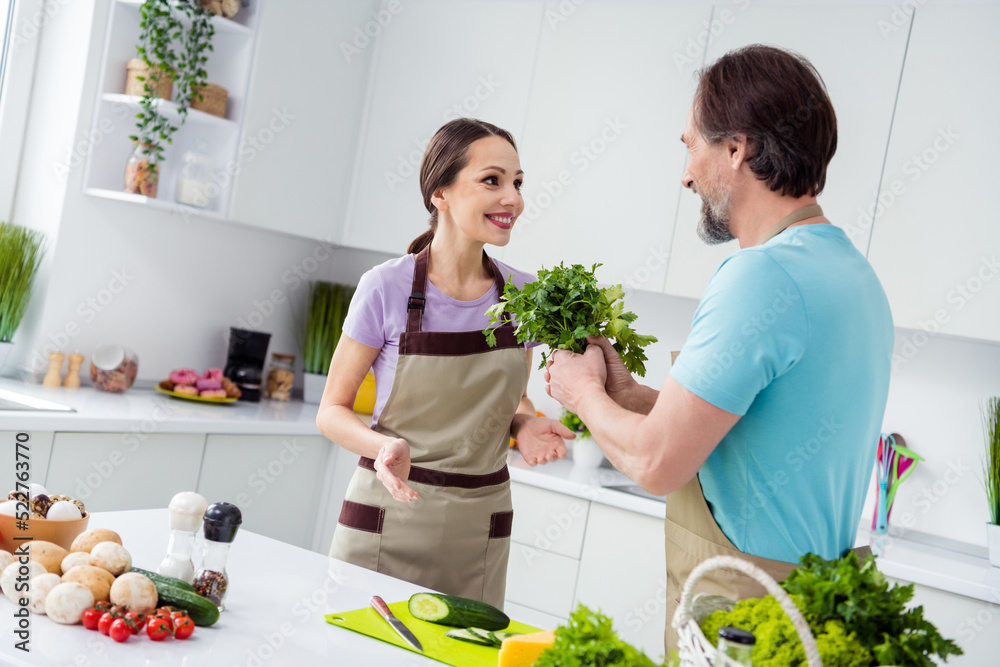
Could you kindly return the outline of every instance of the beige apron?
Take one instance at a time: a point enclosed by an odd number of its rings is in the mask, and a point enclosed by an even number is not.
[[[330,556],[448,594],[481,600],[503,608],[513,512],[507,463],[509,427],[527,383],[528,369],[523,345],[517,343],[509,315],[497,330],[497,347],[489,348],[482,332],[429,332],[421,330],[429,247],[416,256],[406,332],[401,335],[399,355],[390,395],[379,417],[376,432],[408,440],[412,464],[408,483],[420,496],[410,504],[396,501],[375,477],[373,460],[363,457],[349,485],[330,551]],[[502,294],[504,281],[493,262],[484,253],[483,261]]]
[[[683,585],[694,568],[703,561],[717,555],[734,556],[748,561],[758,566],[779,582],[788,576],[797,564],[754,556],[741,552],[725,535],[714,518],[703,494],[699,478],[695,476],[692,480],[666,497],[665,546],[667,573],[665,646],[667,651],[676,649],[678,636],[672,625],[673,617],[679,603]],[[736,601],[766,595],[764,587],[747,575],[733,570],[714,570],[699,581],[697,592],[722,595]],[[815,205],[801,208],[781,220],[760,243],[764,243],[795,222],[822,214],[820,207]],[[871,552],[869,547],[853,549],[862,560]]]

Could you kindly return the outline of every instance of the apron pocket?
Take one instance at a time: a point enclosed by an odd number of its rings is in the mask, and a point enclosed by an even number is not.
[[[344,500],[338,523],[347,527],[371,533],[381,534],[385,515],[385,508]]]
[[[508,511],[492,513],[491,517],[489,539],[501,539],[511,537],[512,531],[513,510]]]
[[[385,512],[385,508],[345,500],[333,538],[329,554],[331,558],[340,560],[372,570],[377,572],[381,551],[381,543]]]

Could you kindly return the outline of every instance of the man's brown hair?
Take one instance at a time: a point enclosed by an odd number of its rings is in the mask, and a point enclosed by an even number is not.
[[[836,116],[821,77],[812,64],[799,54],[756,43],[728,53],[702,71],[695,99],[694,123],[710,145],[745,134],[748,144],[748,164],[754,174],[774,191],[796,198],[808,195],[817,195],[824,189],[827,167],[836,150],[837,140]]]

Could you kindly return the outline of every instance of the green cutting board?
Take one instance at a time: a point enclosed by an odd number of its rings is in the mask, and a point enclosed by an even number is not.
[[[408,612],[408,600],[388,604],[394,615],[412,631],[424,648],[423,655],[455,667],[497,667],[499,649],[477,645],[446,637],[445,633],[453,628],[416,619]],[[394,645],[414,652],[418,652],[408,645],[371,606],[360,609],[326,615],[325,620],[329,623]],[[538,628],[512,621],[506,631],[527,634],[539,632]]]

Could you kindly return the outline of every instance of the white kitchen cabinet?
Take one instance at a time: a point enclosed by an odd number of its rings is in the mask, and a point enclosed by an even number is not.
[[[8,492],[14,490],[16,483],[15,473],[26,470],[29,474],[29,482],[38,483],[45,485],[49,464],[54,434],[50,431],[28,430],[24,431],[4,430],[0,432],[0,469],[7,484],[0,486],[0,500],[5,499]],[[71,495],[70,493],[52,489],[52,493],[60,495]],[[16,466],[23,462],[27,462],[27,468]],[[20,449],[17,443],[22,443]]]
[[[828,169],[826,187],[817,200],[832,223],[843,228],[859,250],[866,254],[872,227],[871,216],[879,192],[891,186],[883,180],[880,187],[881,168],[892,122],[894,102],[904,57],[909,20],[901,11],[896,28],[888,32],[879,21],[892,23],[890,7],[859,5],[847,7],[758,6],[751,3],[716,6],[711,27],[716,34],[707,46],[706,63],[710,63],[729,51],[753,43],[766,43],[802,53],[815,67],[825,82],[838,119],[838,146]],[[701,197],[687,190],[680,195],[665,291],[674,295],[699,298],[721,262],[739,248],[736,240],[720,246],[707,246],[695,234],[701,208]],[[682,189],[679,180],[671,182],[668,187]]]
[[[976,667],[995,664],[1000,653],[1000,634],[997,629],[1000,618],[1000,597],[992,603],[966,597],[926,586],[914,584],[914,596],[908,607],[923,606],[925,618],[934,624],[943,637],[954,640],[962,649],[965,655],[950,658],[947,662],[948,667]],[[890,584],[905,585],[910,583],[886,577]]]
[[[547,2],[520,152],[525,175],[525,209],[501,255],[504,261],[529,272],[559,264],[604,264],[597,272],[598,280],[653,291],[662,290],[670,250],[681,175],[686,153],[679,139],[693,91],[691,72],[702,63],[699,55],[692,64],[684,54],[687,37],[696,36],[710,17],[712,7],[632,2],[600,3]]]
[[[982,139],[983,132],[995,124],[1000,88],[983,82],[995,81],[1000,65],[1000,44],[995,35],[1000,19],[1000,6],[923,6],[915,13],[883,177],[883,189],[894,183],[898,192],[880,207],[871,242],[870,259],[886,290],[896,326],[997,341],[1000,337],[1000,285],[998,257],[1000,238],[992,197],[997,169],[990,142]],[[922,332],[913,336],[909,348],[914,353],[928,342]]]
[[[395,29],[402,0],[384,3],[379,0],[316,2],[312,0],[284,0],[264,6],[257,42],[257,53],[242,132],[239,171],[229,218],[275,231],[332,242],[339,242],[350,186],[359,126],[374,44]],[[402,104],[394,108],[401,116],[409,113]]]
[[[236,161],[252,61],[257,21],[263,2],[258,0],[245,7],[231,20],[217,15],[211,19],[215,31],[206,66],[208,82],[221,86],[227,90],[226,117],[220,117],[192,108],[182,126],[175,101],[162,100],[159,107],[170,123],[179,128],[164,148],[164,160],[160,165],[156,198],[123,192],[125,167],[134,148],[129,136],[137,132],[135,115],[140,111],[138,96],[125,95],[127,60],[137,57],[141,0],[110,0],[106,14],[98,7],[97,18],[107,22],[96,101],[89,135],[85,144],[87,162],[83,190],[88,195],[128,202],[152,208],[179,212],[187,218],[192,215],[223,219],[227,217],[233,181],[237,171]],[[205,154],[211,159],[211,185],[206,189],[210,201],[204,209],[175,202],[176,182],[183,166],[183,155],[203,140],[206,144]]]
[[[319,498],[321,499],[316,531],[316,538],[311,548],[319,553],[328,555],[348,486],[358,466],[360,456],[331,442],[326,442],[330,450],[322,492]]]
[[[88,433],[59,432],[54,436],[46,486],[51,493],[72,496],[83,501],[90,511],[111,511],[160,508],[168,506],[171,499],[177,491],[196,489],[205,440],[204,434]]]
[[[563,619],[567,618],[572,609],[580,561],[512,541],[508,567],[506,594],[506,600]]]
[[[435,131],[444,123],[457,117],[470,116],[490,122],[511,131],[517,140],[522,134],[543,6],[541,2],[507,2],[499,0],[429,0],[404,4],[376,41],[372,71],[359,132],[359,155],[353,166],[354,180],[344,231],[343,245],[403,255],[410,241],[426,230],[428,217],[420,192],[418,173],[424,149]]]
[[[512,497],[514,516],[512,531],[512,540],[522,545],[526,545],[579,560],[583,542],[589,507],[589,501],[523,484],[512,483]]]
[[[197,491],[211,503],[225,501],[238,505],[242,514],[244,527],[254,532],[308,549],[313,540],[320,494],[329,448],[328,440],[319,436],[211,435],[207,436]]]
[[[592,609],[598,609],[614,620],[614,627],[622,639],[642,649],[653,658],[663,655],[666,614],[666,576],[663,520],[595,503],[591,503],[574,602],[583,604]]]

